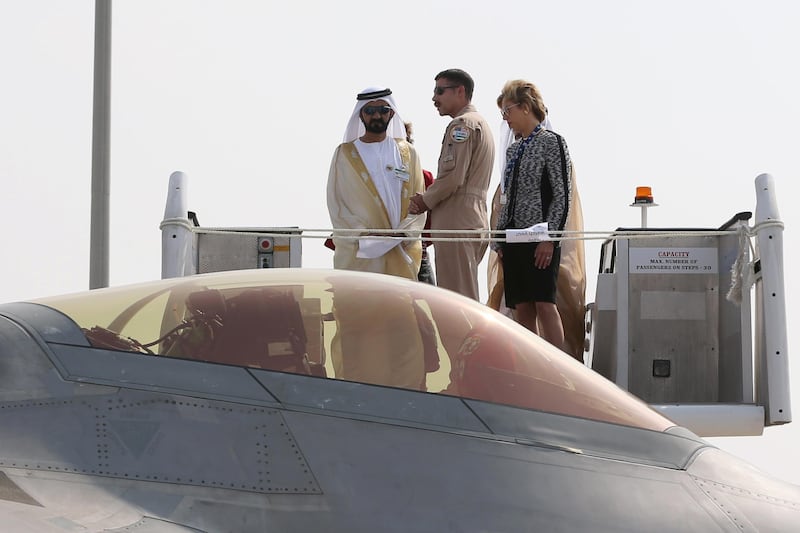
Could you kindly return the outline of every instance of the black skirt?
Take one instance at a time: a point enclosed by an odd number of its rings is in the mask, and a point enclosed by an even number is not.
[[[554,247],[551,261],[548,267],[544,269],[537,268],[534,263],[534,256],[536,248],[539,243],[504,243],[503,248],[503,255],[502,259],[504,282],[505,305],[510,308],[515,308],[517,303],[534,302],[546,302],[555,303],[558,271],[560,264],[560,247]]]

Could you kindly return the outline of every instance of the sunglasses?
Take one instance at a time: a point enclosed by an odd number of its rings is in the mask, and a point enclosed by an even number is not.
[[[458,87],[458,85],[450,85],[446,86],[436,86],[434,89],[434,93],[438,95],[442,95],[448,89],[453,89]]]
[[[382,115],[386,115],[392,111],[392,108],[389,106],[364,106],[363,111],[366,115],[370,116],[374,115],[378,113]]]

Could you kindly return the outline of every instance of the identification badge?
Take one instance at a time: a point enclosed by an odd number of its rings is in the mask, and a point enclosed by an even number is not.
[[[501,205],[505,205],[507,202],[507,195],[504,193],[502,193],[499,200]]]
[[[394,174],[395,177],[405,182],[409,182],[409,171],[404,167],[394,167],[391,165],[386,165],[386,169]]]

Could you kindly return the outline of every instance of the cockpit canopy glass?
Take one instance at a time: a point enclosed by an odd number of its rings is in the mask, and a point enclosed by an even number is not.
[[[227,364],[438,393],[661,431],[675,425],[638,400],[496,311],[455,293],[424,284],[390,276],[343,271],[300,269],[263,269],[200,275],[36,300],[69,316],[79,325],[92,347],[121,351]]]

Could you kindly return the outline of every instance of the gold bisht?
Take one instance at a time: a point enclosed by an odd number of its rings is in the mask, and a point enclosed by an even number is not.
[[[328,182],[328,206],[334,230],[333,239],[335,245],[334,268],[372,272],[394,275],[416,280],[420,265],[422,250],[420,238],[396,246],[380,257],[370,259],[357,257],[359,244],[352,233],[339,233],[343,229],[370,230],[392,229],[387,210],[366,167],[353,143],[344,143],[337,148],[332,161]],[[404,140],[396,139],[404,167],[409,170],[409,179],[403,183],[401,190],[400,219],[404,220],[408,214],[409,199],[415,194],[424,191],[424,181],[418,157]],[[412,222],[410,232],[422,231],[426,219],[422,215]]]

